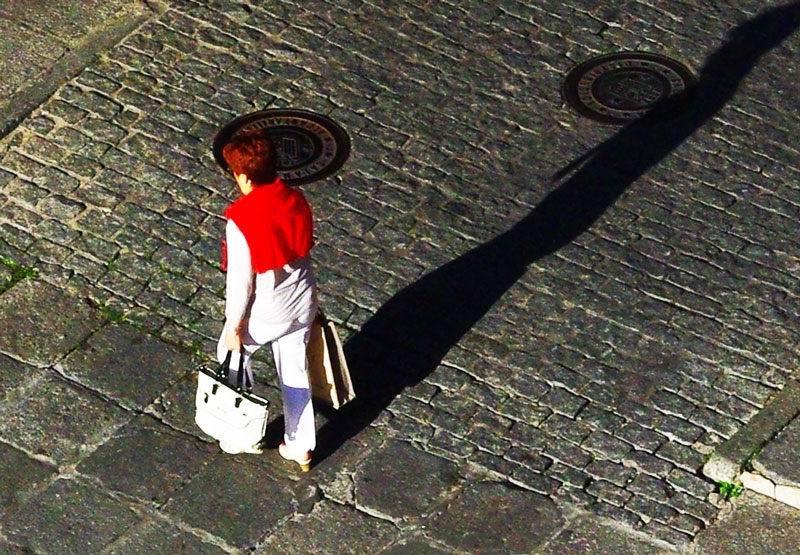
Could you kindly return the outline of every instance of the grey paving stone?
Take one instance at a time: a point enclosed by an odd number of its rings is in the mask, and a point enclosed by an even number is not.
[[[720,519],[717,523],[699,534],[695,543],[697,555],[740,555],[756,553],[791,553],[797,550],[800,540],[797,527],[798,511],[771,499],[751,492],[746,492],[734,502],[736,509],[726,518]]]
[[[357,506],[361,507],[371,513],[384,515],[388,518],[400,521],[416,521],[430,514],[452,491],[459,481],[456,465],[449,461],[426,453],[408,442],[391,440],[380,448],[373,451],[368,458],[363,461],[353,476]]]
[[[25,386],[30,380],[34,379],[42,370],[0,354],[0,400],[5,399],[8,394],[14,390]]]
[[[680,491],[684,491],[691,494],[698,499],[705,499],[714,490],[715,485],[711,480],[705,479],[696,472],[692,473],[681,469],[674,469],[669,474],[666,481],[673,487]]]
[[[596,459],[583,470],[594,477],[611,482],[621,487],[625,487],[635,478],[640,479],[635,470],[631,468],[627,468],[613,462],[605,460]]]
[[[378,553],[384,547],[394,542],[400,535],[400,531],[391,523],[350,507],[327,501],[323,501],[315,506],[308,515],[299,515],[286,523],[279,532],[271,535],[260,545],[256,552],[264,555],[272,553],[303,554],[311,552],[324,552],[329,551],[345,554]]]
[[[677,492],[669,501],[669,505],[678,510],[681,514],[685,514],[696,518],[702,522],[707,526],[715,519],[719,511],[718,507],[706,500],[702,500],[682,492]]]
[[[3,479],[0,483],[0,515],[13,511],[39,489],[43,488],[49,481],[57,476],[57,468],[32,458],[17,449],[4,443],[0,443],[0,461],[4,470]]]
[[[688,550],[688,545],[692,538],[692,535],[674,526],[674,524],[682,525],[681,521],[683,517],[679,515],[670,519],[670,524],[665,524],[657,520],[651,520],[642,526],[641,531],[656,540],[665,542],[676,547],[680,550]]]
[[[548,543],[542,553],[561,553],[569,555],[581,555],[585,554],[600,555],[665,555],[678,552],[670,547],[663,544],[659,545],[650,538],[630,530],[626,530],[611,522],[605,522],[592,518],[583,517],[570,522],[564,530],[556,536],[554,540]]]
[[[595,497],[600,501],[618,507],[623,507],[632,498],[632,493],[621,487],[607,481],[601,480],[593,480],[586,488],[586,492]]]
[[[800,443],[800,420],[796,416],[785,426],[775,438],[771,440],[753,460],[753,467],[761,474],[773,480],[776,484],[800,487],[800,471],[797,467],[795,456],[797,447]]]
[[[630,445],[611,436],[601,431],[591,433],[582,443],[581,446],[586,449],[600,456],[614,460],[621,460],[633,449]]]
[[[139,520],[132,506],[109,495],[93,486],[76,480],[60,479],[3,519],[3,531],[11,542],[35,553],[52,554],[77,554],[99,553]]]
[[[31,552],[27,548],[16,545],[9,544],[6,540],[0,539],[0,552],[10,555],[29,555]]]
[[[13,357],[41,367],[49,366],[71,351],[83,340],[102,325],[103,320],[98,312],[75,299],[69,297],[54,287],[44,282],[36,280],[25,280],[0,296],[0,319],[7,324],[0,329],[0,351]]]
[[[146,519],[131,528],[121,537],[107,548],[108,552],[121,555],[137,555],[147,553],[188,553],[200,555],[221,555],[230,552],[223,548],[208,542],[193,534],[181,529],[176,525],[157,519]]]
[[[183,489],[173,496],[161,511],[196,528],[204,530],[241,549],[254,548],[261,539],[273,533],[280,528],[281,524],[293,516],[297,508],[298,500],[288,486],[271,477],[256,460],[257,456],[249,455],[247,459],[240,455],[221,457],[210,464]]]
[[[428,522],[427,528],[432,537],[458,550],[485,553],[533,553],[539,551],[545,543],[564,523],[561,513],[551,500],[541,495],[500,483],[483,482],[467,485],[458,496]]]
[[[77,468],[78,472],[98,479],[108,488],[156,505],[164,504],[177,490],[190,481],[208,464],[219,462],[215,456],[220,453],[216,445],[201,442],[194,438],[172,430],[147,416],[140,416],[115,432],[113,437],[80,463]]]
[[[0,435],[3,439],[32,453],[45,456],[58,464],[76,463],[83,455],[105,441],[132,416],[112,403],[105,401],[50,374],[43,374],[29,384],[24,391],[5,402],[0,408]]]
[[[397,543],[386,549],[380,552],[384,555],[408,555],[427,554],[434,555],[455,553],[456,552],[444,546],[436,544],[421,534],[417,534],[409,538],[405,538]]]
[[[112,324],[104,327],[92,336],[58,365],[59,372],[89,388],[100,393],[128,408],[142,410],[182,377],[195,370],[195,363],[189,354],[165,343],[129,325]]]

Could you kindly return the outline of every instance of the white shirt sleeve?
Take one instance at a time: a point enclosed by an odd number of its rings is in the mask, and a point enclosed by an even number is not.
[[[252,292],[254,275],[249,248],[243,234],[232,220],[228,220],[226,227],[227,261],[226,290],[226,303],[225,307],[226,327],[236,328],[243,319],[246,313]]]

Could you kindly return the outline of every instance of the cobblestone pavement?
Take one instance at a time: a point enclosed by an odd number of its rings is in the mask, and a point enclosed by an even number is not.
[[[77,342],[95,332],[85,349],[62,353],[59,342],[41,351],[33,342],[0,349],[50,372],[29,378],[61,400],[73,399],[89,409],[108,396],[116,402],[86,421],[86,436],[59,443],[57,429],[41,451],[4,418],[0,438],[36,457],[24,459],[44,477],[55,465],[74,480],[55,481],[63,496],[96,495],[96,480],[118,492],[154,503],[192,533],[204,522],[202,490],[172,479],[171,468],[149,492],[113,480],[113,436],[147,438],[148,425],[169,424],[160,448],[199,458],[185,443],[199,434],[185,413],[191,387],[191,358],[184,354],[132,390],[82,371],[115,361],[111,345],[128,345],[141,331],[207,357],[221,326],[223,283],[218,263],[223,211],[235,188],[216,166],[210,151],[214,133],[232,117],[266,107],[297,107],[325,113],[347,128],[353,143],[351,158],[337,176],[304,187],[317,219],[315,256],[326,314],[340,324],[360,399],[320,429],[320,491],[296,493],[300,506],[320,496],[337,501],[313,513],[322,522],[351,507],[373,517],[384,490],[347,490],[348,470],[333,467],[343,456],[379,446],[383,456],[402,461],[411,446],[426,452],[433,490],[446,492],[452,464],[558,504],[592,512],[681,548],[717,518],[724,501],[699,470],[716,445],[733,435],[788,381],[800,356],[798,232],[800,163],[797,148],[800,44],[797,5],[770,13],[773,2],[608,3],[363,1],[258,3],[176,0],[59,90],[0,143],[0,249],[9,275],[34,267],[42,284],[93,305],[72,315],[58,297],[43,297]],[[693,110],[665,125],[621,127],[599,125],[577,115],[561,101],[560,88],[567,70],[597,53],[632,49],[668,54],[691,65],[700,81]],[[208,534],[244,547],[252,537],[221,520]],[[2,392],[5,418],[23,409],[16,400],[32,383]],[[114,507],[108,526],[124,531],[137,520]],[[389,469],[361,469],[366,485],[393,477]],[[23,283],[0,297],[43,294]],[[157,536],[165,523],[151,518],[137,525]],[[288,487],[271,480],[256,493],[270,496]],[[475,489],[454,504],[494,499]],[[385,545],[392,534],[380,527],[372,545]],[[96,312],[118,323],[110,327],[92,322]],[[218,469],[204,455],[206,479]],[[403,523],[402,510],[384,520]],[[447,528],[446,513],[433,523]]]
[[[144,2],[133,0],[87,0],[80,2],[69,0],[54,0],[50,2],[20,2],[13,0],[0,0],[0,67],[3,77],[0,87],[0,135],[4,136],[59,88],[67,80],[73,77],[105,50],[112,47],[146,20],[151,13]]]

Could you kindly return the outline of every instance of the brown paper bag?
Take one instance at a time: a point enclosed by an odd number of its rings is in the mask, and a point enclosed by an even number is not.
[[[307,348],[307,355],[311,388],[313,397],[337,409],[355,397],[355,393],[351,381],[349,371],[339,336],[334,323],[326,319],[324,315],[320,309],[312,325],[310,337]]]

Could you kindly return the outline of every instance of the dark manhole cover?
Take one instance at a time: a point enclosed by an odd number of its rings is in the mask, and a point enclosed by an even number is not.
[[[694,87],[695,79],[691,71],[684,65],[672,59],[654,54],[639,52],[622,52],[596,57],[582,63],[570,71],[564,84],[563,93],[565,100],[581,114],[597,121],[612,124],[625,124],[637,119],[668,99],[689,91]],[[675,107],[676,111],[686,106]]]
[[[226,124],[216,135],[213,145],[213,153],[216,161],[226,171],[230,170],[222,155],[222,149],[236,135],[253,130],[261,130],[267,134],[275,144],[278,157],[277,166],[279,177],[289,185],[299,185],[322,179],[332,174],[344,164],[350,152],[350,140],[345,130],[330,118],[310,111],[295,109],[268,109],[243,115]]]

